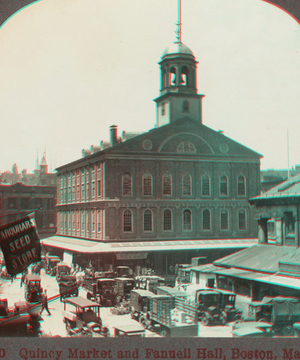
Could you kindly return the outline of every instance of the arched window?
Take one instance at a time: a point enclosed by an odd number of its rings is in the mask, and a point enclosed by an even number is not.
[[[187,209],[183,212],[183,230],[191,230],[191,211]]]
[[[238,216],[239,226],[239,230],[246,230],[246,215],[245,210],[241,209],[243,210],[240,210]]]
[[[170,210],[168,209],[164,211],[163,218],[163,229],[166,230],[172,230],[172,215]]]
[[[176,84],[177,79],[176,78],[176,68],[174,67],[173,66],[170,70],[170,86],[175,86]]]
[[[164,101],[161,105],[161,115],[164,116],[165,114],[165,105]]]
[[[162,88],[165,88],[166,86],[166,69],[164,68],[162,72]]]
[[[228,184],[227,177],[228,176],[225,175],[221,176],[220,181],[220,195],[228,195]]]
[[[143,194],[146,195],[152,195],[152,176],[149,174],[145,174],[143,177]]]
[[[126,232],[132,232],[132,215],[131,211],[127,209],[127,210],[124,211],[123,216],[123,231]]]
[[[210,230],[210,211],[207,209],[206,208],[203,212],[203,230]]]
[[[238,195],[240,196],[244,196],[245,194],[245,177],[242,175],[241,174],[238,178]]]
[[[191,176],[189,174],[185,174],[182,178],[182,194],[185,195],[191,195]]]
[[[205,174],[205,175],[202,176],[202,195],[205,196],[209,196],[210,194],[210,180],[209,176]]]
[[[181,75],[180,84],[186,86],[188,86],[189,85],[188,80],[188,74],[189,72],[187,67],[185,66],[183,66],[181,70]]]
[[[151,210],[145,210],[144,213],[144,231],[152,231],[152,214]]]
[[[182,111],[185,112],[189,112],[189,102],[186,100],[184,100],[182,104]]]
[[[163,195],[171,195],[172,189],[172,184],[171,175],[167,174],[163,175]]]
[[[124,174],[123,177],[122,182],[123,180],[122,189],[123,195],[132,195],[132,186],[131,175],[128,173]]]
[[[224,208],[221,212],[221,230],[227,230],[228,228],[228,211],[225,209]]]
[[[177,147],[177,152],[180,153],[196,153],[196,149],[193,143],[192,143],[188,141],[182,141]]]

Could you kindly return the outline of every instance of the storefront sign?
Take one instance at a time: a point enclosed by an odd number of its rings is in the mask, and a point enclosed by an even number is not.
[[[117,253],[116,256],[117,260],[127,260],[142,259],[146,259],[148,255],[148,253],[144,252],[126,252],[122,253]]]
[[[31,264],[41,261],[41,252],[40,241],[38,236],[36,224],[33,215],[23,217],[23,218],[0,227],[0,244],[5,260],[7,271],[10,275],[15,275],[22,272]]]

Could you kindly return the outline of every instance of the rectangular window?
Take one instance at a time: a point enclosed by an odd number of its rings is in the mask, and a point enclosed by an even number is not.
[[[69,174],[68,181],[68,202],[72,201],[71,200],[71,177]]]
[[[80,229],[80,214],[81,213],[77,212],[77,230],[79,233]]]
[[[75,214],[73,211],[72,215],[73,223],[73,230],[75,233],[76,227],[76,223]]]
[[[92,231],[95,232],[95,212],[93,209],[92,214]]]
[[[190,175],[187,174],[183,176],[182,193],[184,195],[191,195],[191,179]]]
[[[100,197],[101,195],[101,180],[97,180],[97,196]]]
[[[101,215],[102,215],[100,210],[98,210],[98,214],[97,229],[98,233],[102,232],[101,231],[101,221],[102,223]]]
[[[89,230],[89,213],[87,210],[86,217],[86,231],[88,234]]]
[[[143,183],[144,189],[144,195],[152,195],[152,176],[149,174],[145,174],[147,175],[144,175]]]
[[[171,195],[171,176],[169,175],[164,175],[163,178],[163,195]]]
[[[8,208],[11,209],[16,209],[17,207],[17,199],[15,198],[8,198]]]
[[[82,219],[82,222],[81,231],[84,232],[85,226],[85,214],[83,210],[82,212],[82,217],[81,215]]]
[[[42,198],[36,198],[35,201],[35,209],[42,209],[43,203]]]
[[[30,199],[31,198],[21,198],[21,209],[29,209]]]
[[[76,180],[75,175],[74,173],[72,180],[72,200],[75,201],[76,193],[75,182]]]
[[[80,199],[80,175],[78,171],[77,176],[77,201],[81,200]]]

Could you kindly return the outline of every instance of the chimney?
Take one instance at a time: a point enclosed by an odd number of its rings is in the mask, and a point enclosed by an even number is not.
[[[118,143],[117,136],[117,125],[111,125],[110,128],[110,145],[113,146],[117,144]]]

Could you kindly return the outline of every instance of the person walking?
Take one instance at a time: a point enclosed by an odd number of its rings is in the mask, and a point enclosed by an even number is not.
[[[43,301],[42,308],[40,314],[41,315],[44,309],[48,312],[48,315],[52,315],[51,314],[48,307],[47,291],[46,289],[44,292]]]

